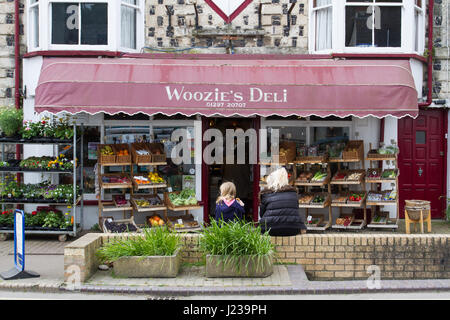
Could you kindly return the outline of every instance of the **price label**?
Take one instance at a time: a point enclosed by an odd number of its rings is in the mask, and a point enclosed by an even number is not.
[[[308,223],[310,223],[312,221],[312,217],[310,214],[307,218]]]
[[[183,223],[182,219],[179,219],[177,220],[178,224],[183,224]]]
[[[130,200],[130,194],[125,194],[125,198],[126,200]]]
[[[168,187],[167,190],[168,188],[168,192],[172,192],[172,187]]]

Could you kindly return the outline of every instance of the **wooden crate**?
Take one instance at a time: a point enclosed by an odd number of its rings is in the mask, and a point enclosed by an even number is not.
[[[345,160],[349,160],[358,159],[360,160],[364,158],[364,141],[362,140],[349,140],[343,152],[342,153],[342,158]]]
[[[294,160],[298,163],[323,163],[327,162],[327,155],[323,154],[325,155],[315,156],[308,156],[298,157]]]
[[[367,155],[367,160],[373,161],[392,160],[396,159],[396,154],[379,154],[377,150],[373,149],[369,151]]]
[[[115,162],[118,164],[131,164],[131,157],[130,146],[127,144],[114,144],[113,147],[116,157],[116,158]],[[128,155],[118,155],[118,154],[120,150],[126,150],[128,151]]]
[[[138,142],[131,144],[131,151],[133,163],[137,164],[144,163],[151,163],[152,161],[152,157],[148,143]],[[136,152],[139,150],[144,150],[148,151],[148,155],[141,155]]]
[[[312,216],[312,221],[316,220],[315,221],[314,223],[308,223],[308,221],[306,221],[305,225],[308,227],[316,227],[320,226],[323,222],[324,220],[324,216],[319,214],[310,214],[307,216]]]
[[[164,145],[161,143],[149,143],[148,146],[151,153],[152,161],[155,163],[162,162],[166,162],[166,155],[164,151]]]
[[[184,211],[191,210],[199,209],[198,200],[196,205],[179,206],[175,206],[171,201],[168,192],[164,192],[164,201],[169,209],[172,210],[179,211],[186,210]],[[173,193],[177,194],[180,192],[178,191],[174,192],[170,192]]]
[[[133,194],[131,201],[134,207],[138,212],[153,211],[163,210],[166,208],[164,202],[157,194],[151,195],[146,194],[146,195],[135,194],[134,196]],[[161,201],[161,205],[152,205],[145,207],[139,206],[136,201],[137,200],[151,199],[152,198],[157,198]]]
[[[132,217],[128,219],[122,219],[116,220],[112,217],[101,217],[100,220],[102,231],[105,233],[112,233],[111,231],[106,228],[105,223],[108,219],[110,219],[115,223],[124,223],[131,224],[138,229],[134,232],[140,232],[142,231],[136,224],[134,220],[134,217]]]
[[[101,164],[112,164],[116,162],[116,157],[115,153],[112,155],[105,155],[101,154],[101,149],[106,146],[110,146],[114,153],[114,150],[113,145],[109,144],[98,144],[97,147],[97,154],[98,162]]]
[[[159,226],[166,226],[167,224],[167,222],[161,214],[155,213],[150,216],[146,216],[146,225],[152,228],[157,226],[152,226],[151,223],[150,219],[155,216],[158,216],[164,223],[165,224]]]
[[[351,226],[355,218],[355,214],[353,213],[342,213],[336,220],[335,226],[345,227]],[[346,226],[343,224],[337,223],[341,221],[337,219],[343,219],[347,218],[348,216],[350,219],[350,220],[347,226]]]
[[[129,175],[124,173],[111,173],[107,174],[102,174],[100,177],[100,184],[101,188],[106,189],[125,188],[131,188],[132,186],[132,181]],[[103,182],[103,177],[115,177],[113,176],[127,177],[129,181],[129,183],[117,183],[107,182]]]

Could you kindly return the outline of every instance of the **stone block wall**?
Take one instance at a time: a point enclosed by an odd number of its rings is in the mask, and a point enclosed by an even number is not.
[[[156,0],[146,2],[146,41],[147,51],[163,50],[164,48],[179,49],[193,48],[192,52],[205,53],[226,53],[226,47],[229,46],[229,41],[217,36],[207,34],[213,32],[228,30],[244,34],[253,33],[261,23],[263,36],[238,37],[231,41],[235,53],[276,53],[280,54],[295,53],[308,53],[307,31],[308,21],[308,0],[267,0],[253,1],[227,26],[222,18],[203,0],[192,1],[188,0]],[[196,11],[193,2],[196,2],[198,17],[198,28],[196,28]],[[261,4],[261,19],[258,13],[260,4]],[[287,15],[292,6],[291,15]]]
[[[0,106],[13,106],[15,102],[14,96],[15,94],[15,72],[14,49],[14,43],[15,41],[14,36],[15,32],[14,17],[14,6],[15,8],[14,0],[0,0]],[[20,7],[21,27],[20,38],[21,46],[21,55],[26,51],[26,42],[23,30],[24,28],[22,20],[23,18],[24,6],[25,0],[21,0]]]
[[[276,262],[286,264],[301,264],[310,280],[343,280],[366,279],[372,274],[367,272],[373,265],[379,272],[381,279],[450,279],[450,236],[435,234],[430,235],[370,234],[308,234],[291,237],[272,237],[272,241],[275,245],[277,253]],[[99,262],[95,255],[95,251],[103,244],[116,237],[125,237],[121,234],[112,234],[92,233],[84,236],[65,247],[65,281],[73,280],[74,270],[79,270],[81,283],[87,281],[97,270]],[[199,234],[185,234],[183,238],[183,261],[190,263],[199,263],[203,261],[201,252],[199,252]]]

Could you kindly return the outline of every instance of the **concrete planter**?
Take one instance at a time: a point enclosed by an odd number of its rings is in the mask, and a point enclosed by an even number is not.
[[[178,249],[173,256],[137,256],[121,257],[113,263],[113,270],[115,275],[120,277],[135,278],[171,278],[176,277],[179,271],[181,262],[181,256],[180,249]]]
[[[266,255],[261,257],[245,256],[240,257],[235,260],[228,260],[227,256],[207,255],[206,258],[206,277],[269,277],[273,272],[273,255]]]

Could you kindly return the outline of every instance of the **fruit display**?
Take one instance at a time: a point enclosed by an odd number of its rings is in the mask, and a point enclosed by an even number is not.
[[[158,215],[154,215],[150,217],[148,217],[147,221],[150,225],[152,227],[162,226],[166,224],[165,223],[163,219],[161,219]]]
[[[367,197],[367,201],[376,202],[382,201],[383,195],[382,193],[370,191]]]
[[[117,233],[132,232],[136,232],[137,230],[136,226],[134,224],[130,223],[122,223],[106,220],[104,223],[105,228],[110,232]]]
[[[299,204],[308,204],[313,200],[314,196],[310,194],[302,194],[304,195],[300,195],[299,200]]]
[[[137,206],[142,208],[154,206],[158,206],[163,205],[163,204],[162,200],[158,197],[157,196],[153,196],[153,197],[133,199],[133,200]]]
[[[388,169],[384,170],[381,176],[382,179],[395,179],[396,177],[396,173],[394,169]]]
[[[124,195],[115,195],[114,197],[114,201],[117,207],[118,206],[128,206],[129,204]]]
[[[381,177],[380,173],[380,169],[369,168],[367,171],[367,178],[372,179],[379,179]]]
[[[148,175],[148,177],[152,183],[158,184],[163,183],[164,183],[164,179],[160,176],[159,175],[157,172],[150,172]]]
[[[169,193],[168,196],[171,203],[175,206],[184,206],[197,205],[197,202],[195,190],[191,188],[188,188],[183,190],[178,193]]]
[[[364,198],[365,194],[364,192],[351,192],[349,195],[349,196],[348,200],[354,202],[359,202]]]
[[[317,171],[311,179],[311,182],[321,182],[325,180],[327,176],[327,172]]]
[[[149,184],[151,183],[149,179],[147,177],[143,176],[134,176],[133,178],[135,183],[139,185],[145,184]]]
[[[342,171],[339,171],[334,175],[333,180],[337,181],[341,181],[345,180],[345,179],[347,175],[346,173]]]
[[[129,153],[128,149],[124,148],[123,148],[117,151],[117,153],[118,156],[128,156],[129,154]]]
[[[100,151],[102,155],[114,155],[114,152],[111,146],[107,145],[106,145],[102,147]]]
[[[136,150],[136,153],[139,155],[148,155],[150,154],[148,150],[142,149],[138,149],[140,150]]]

